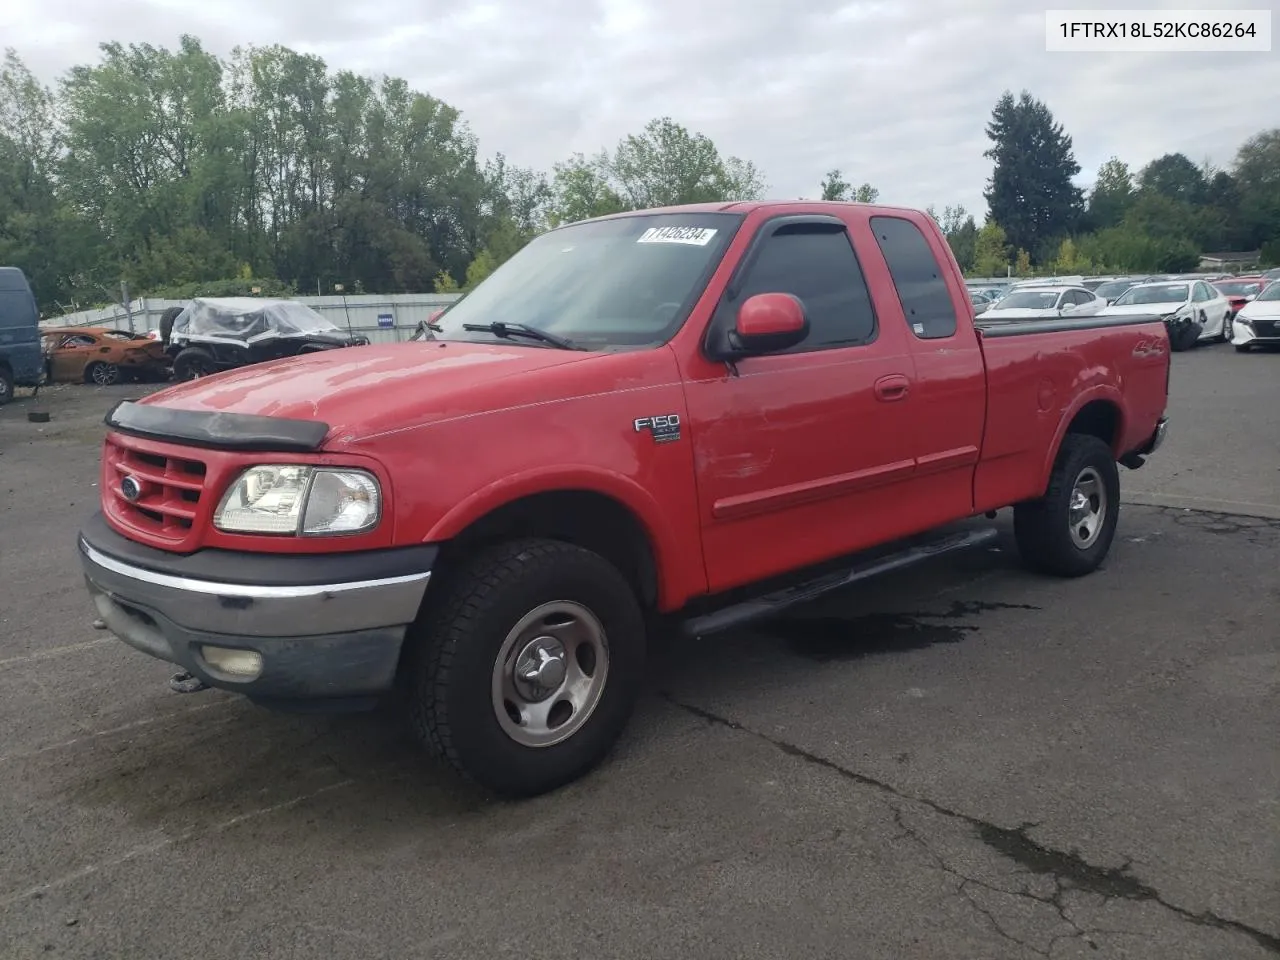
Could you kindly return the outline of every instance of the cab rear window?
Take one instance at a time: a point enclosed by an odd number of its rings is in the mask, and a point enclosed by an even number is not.
[[[944,339],[956,334],[958,322],[955,306],[944,278],[944,269],[932,251],[922,231],[911,221],[898,217],[879,216],[870,218],[870,224],[894,282],[909,327],[918,339]]]

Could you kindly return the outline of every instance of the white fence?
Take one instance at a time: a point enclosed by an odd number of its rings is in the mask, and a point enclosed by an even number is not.
[[[431,294],[300,296],[289,298],[307,305],[342,329],[366,336],[373,342],[393,342],[406,340],[413,334],[419,322],[427,320],[432,312],[445,307],[459,298],[459,294]],[[82,311],[42,321],[42,327],[102,326],[142,333],[158,329],[161,316],[170,307],[185,306],[188,301],[161,299],[140,299],[130,303],[128,309],[119,305],[97,310]]]

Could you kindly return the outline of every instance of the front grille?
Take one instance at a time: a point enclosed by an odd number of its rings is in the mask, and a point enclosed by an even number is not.
[[[1255,334],[1260,337],[1280,337],[1280,321],[1266,320],[1255,320],[1250,322]]]
[[[113,437],[109,437],[104,448],[103,491],[104,506],[119,521],[153,536],[173,541],[185,540],[192,529],[204,489],[207,467],[204,462],[186,457],[167,456],[125,446]],[[138,496],[134,499],[127,498],[124,489],[125,478],[132,478],[138,485]]]

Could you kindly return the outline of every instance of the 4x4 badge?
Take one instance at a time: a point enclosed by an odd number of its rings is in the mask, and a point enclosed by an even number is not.
[[[637,433],[649,431],[655,443],[673,442],[680,439],[681,433],[681,426],[679,414],[668,414],[634,419],[634,428]]]

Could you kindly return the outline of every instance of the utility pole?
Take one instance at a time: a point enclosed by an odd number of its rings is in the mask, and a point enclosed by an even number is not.
[[[123,305],[126,311],[130,334],[136,333],[135,329],[133,314],[131,306],[127,281],[121,280],[121,295]]]

